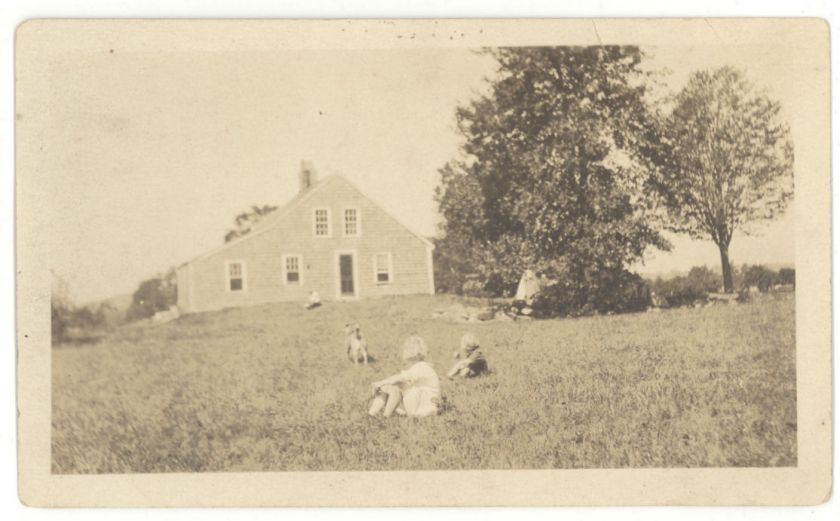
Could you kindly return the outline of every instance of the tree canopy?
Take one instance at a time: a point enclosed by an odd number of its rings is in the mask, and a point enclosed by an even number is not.
[[[266,204],[261,206],[256,205],[252,205],[250,209],[240,212],[234,219],[234,227],[226,232],[224,239],[226,243],[243,236],[250,232],[255,225],[267,215],[276,210],[279,207]]]
[[[660,195],[670,217],[669,227],[674,231],[687,234],[694,238],[709,239],[719,246],[725,292],[732,291],[733,285],[728,250],[736,229],[749,234],[754,229],[749,225],[774,218],[784,211],[793,194],[793,148],[789,138],[789,128],[781,121],[779,103],[756,91],[741,72],[731,67],[725,67],[712,71],[700,71],[691,76],[686,86],[676,97],[673,111],[665,118],[661,127],[659,145],[651,148],[656,175],[651,177],[652,186]]]
[[[126,320],[133,321],[150,317],[159,311],[165,311],[177,303],[177,286],[175,270],[170,270],[164,274],[142,281],[133,294],[131,304],[126,312]]]
[[[641,258],[647,247],[669,247],[655,227],[645,189],[647,173],[639,161],[647,140],[656,134],[646,99],[646,75],[639,66],[644,56],[638,47],[624,46],[502,48],[487,50],[498,62],[497,76],[489,81],[487,93],[457,109],[456,118],[463,141],[461,156],[440,169],[442,181],[435,194],[443,220],[438,248],[441,274],[456,279],[456,273],[476,273],[492,294],[511,294],[523,270],[529,268],[570,280],[615,280],[598,274],[623,271],[627,265]],[[457,286],[458,280],[447,280],[446,285]]]

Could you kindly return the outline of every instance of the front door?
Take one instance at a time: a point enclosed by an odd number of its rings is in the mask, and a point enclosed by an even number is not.
[[[339,261],[340,293],[341,297],[351,297],[355,296],[353,256],[352,254],[339,254]]]

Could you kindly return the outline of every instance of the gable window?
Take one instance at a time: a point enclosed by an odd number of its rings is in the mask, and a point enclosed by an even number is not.
[[[374,255],[374,267],[375,283],[379,285],[390,284],[393,278],[392,271],[392,257],[390,252],[386,253],[378,253]]]
[[[228,291],[234,292],[235,291],[244,291],[245,287],[245,271],[244,262],[240,261],[228,261],[226,264],[227,286]]]
[[[300,255],[285,255],[283,260],[284,272],[284,283],[288,285],[298,285],[302,283],[301,270],[301,266],[302,264]]]
[[[322,237],[330,237],[330,228],[329,209],[325,208],[316,208],[314,211],[314,224],[315,236]]]
[[[346,208],[344,211],[344,236],[360,236],[360,216],[357,208]]]

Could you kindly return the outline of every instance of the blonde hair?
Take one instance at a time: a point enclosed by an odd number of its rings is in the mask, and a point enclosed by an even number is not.
[[[411,335],[403,342],[403,348],[402,359],[405,361],[424,361],[428,355],[428,349],[424,340],[419,335]]]
[[[479,347],[479,342],[476,336],[472,333],[468,332],[463,335],[461,339],[460,346],[463,351],[471,350]]]

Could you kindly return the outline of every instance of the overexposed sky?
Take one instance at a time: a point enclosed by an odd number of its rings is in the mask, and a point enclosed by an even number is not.
[[[68,282],[73,299],[83,302],[133,291],[140,281],[221,244],[235,214],[253,204],[282,204],[297,191],[297,172],[301,159],[311,160],[321,175],[338,171],[353,180],[392,213],[424,235],[434,235],[438,218],[433,199],[439,168],[458,153],[459,137],[455,131],[454,110],[482,89],[483,77],[494,74],[492,59],[465,49],[244,52],[121,52],[70,55],[52,69],[50,127],[44,130],[45,143],[61,144],[44,151],[57,174],[55,184],[45,189],[45,203],[54,209],[53,230],[69,249],[54,270]],[[693,70],[729,64],[745,68],[749,76],[787,109],[795,104],[795,49],[767,47],[703,47],[648,48],[650,69],[670,68],[666,89],[679,90]],[[733,262],[792,263],[794,259],[792,210],[785,217],[763,228],[760,238],[735,237],[731,250]],[[639,270],[648,273],[684,270],[699,264],[718,265],[718,251],[712,243],[675,238],[672,253],[650,253]]]

